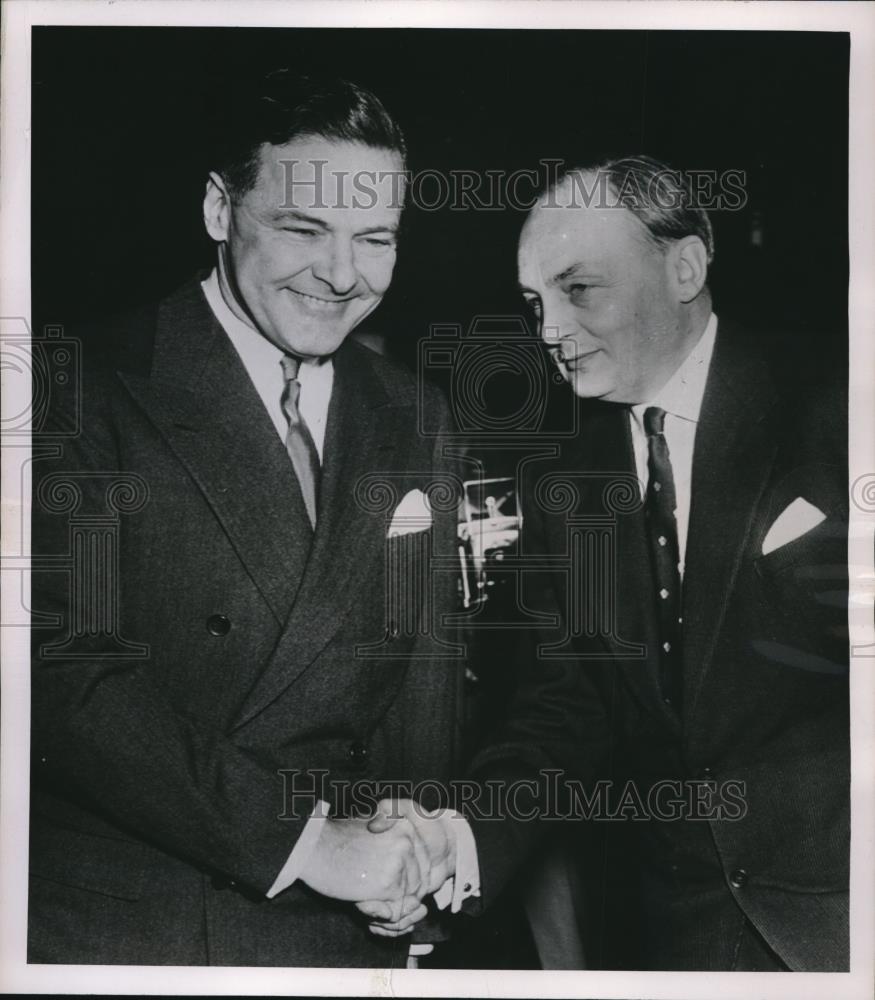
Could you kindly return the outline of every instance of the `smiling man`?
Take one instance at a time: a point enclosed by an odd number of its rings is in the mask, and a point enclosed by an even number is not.
[[[602,934],[634,968],[762,971],[847,969],[848,960],[848,809],[847,484],[844,373],[809,357],[797,340],[790,349],[768,333],[752,334],[713,311],[707,272],[715,251],[711,224],[680,173],[649,157],[627,157],[568,172],[531,212],[520,235],[519,282],[564,380],[587,404],[580,434],[550,467],[533,473],[524,500],[529,550],[563,557],[587,520],[612,523],[608,556],[533,580],[529,603],[559,616],[560,631],[543,633],[523,652],[524,675],[505,743],[488,750],[474,767],[483,777],[535,776],[539,768],[559,768],[589,789],[601,777],[638,791],[635,801],[654,802],[655,790],[669,788],[687,804],[682,812],[626,809],[628,831],[612,826],[605,836],[627,838],[613,873],[624,883],[625,903]],[[473,822],[485,899],[493,897],[542,824]],[[557,511],[536,487],[541,475],[566,484],[574,507]],[[610,904],[618,883],[601,863],[591,868]],[[730,789],[742,790],[743,809],[727,808]]]
[[[659,242],[632,211],[608,204],[572,205],[586,184],[575,187],[568,180],[563,192],[570,204],[565,208],[544,208],[533,213],[527,221],[519,246],[519,281],[525,299],[541,322],[541,336],[559,363],[558,368],[577,396],[631,404],[651,398],[681,365],[703,333],[711,310],[710,297],[704,285],[713,242],[706,217],[690,219],[689,231],[680,231],[670,245]]]
[[[261,157],[256,183],[246,189],[233,167],[222,174],[210,172],[204,206],[206,229],[219,246],[219,284],[223,298],[238,318],[258,330],[260,334],[280,350],[308,359],[330,357],[354,328],[377,307],[391,284],[401,207],[398,197],[403,190],[404,162],[402,149],[381,148],[324,136],[299,135],[283,145],[272,146],[269,157]]]
[[[164,301],[113,324],[120,364],[85,351],[82,428],[35,476],[34,556],[67,552],[70,510],[59,508],[47,483],[70,483],[90,511],[100,513],[118,484],[134,489],[141,501],[118,521],[117,573],[101,579],[118,617],[84,633],[75,623],[100,617],[105,607],[64,572],[34,573],[34,607],[57,617],[59,631],[35,629],[29,958],[31,962],[404,967],[410,943],[371,935],[351,902],[371,897],[416,900],[434,876],[420,838],[406,820],[376,835],[362,817],[323,812],[354,781],[446,779],[451,769],[458,676],[429,646],[429,624],[386,622],[387,588],[406,584],[388,577],[387,535],[393,508],[375,510],[359,490],[365,477],[382,474],[397,503],[443,477],[434,441],[417,435],[417,386],[409,373],[350,339],[351,332],[378,306],[393,280],[406,150],[400,129],[373,94],[343,80],[311,81],[278,70],[225,103],[203,203],[206,230],[217,246],[217,266]],[[432,545],[452,542],[455,518],[436,510],[429,532]],[[450,580],[432,593],[435,617],[452,606]],[[439,395],[425,387],[423,405],[446,414]],[[55,426],[62,436],[76,415],[59,412]],[[426,658],[425,670],[407,670],[412,655]]]
[[[715,250],[711,224],[682,175],[649,157],[627,157],[568,172],[537,204],[523,226],[518,255],[520,285],[562,377],[582,400],[580,432],[547,463],[529,462],[523,479],[524,555],[551,559],[554,570],[528,573],[521,599],[529,620],[539,610],[544,627],[520,631],[521,681],[503,740],[483,751],[471,769],[486,789],[509,788],[503,812],[472,804],[467,812],[476,841],[477,865],[455,868],[459,881],[476,875],[483,904],[496,900],[514,870],[538,849],[557,814],[576,819],[582,859],[600,819],[608,850],[587,860],[588,891],[602,901],[588,912],[589,967],[743,971],[836,971],[848,968],[849,760],[848,720],[846,371],[830,369],[823,351],[812,356],[798,336],[789,345],[767,332],[751,333],[713,312],[707,273]],[[601,809],[589,809],[603,781],[620,794]],[[567,799],[549,791],[557,773],[569,782]],[[404,802],[398,809],[423,829],[430,823]],[[579,959],[571,946],[564,967]]]

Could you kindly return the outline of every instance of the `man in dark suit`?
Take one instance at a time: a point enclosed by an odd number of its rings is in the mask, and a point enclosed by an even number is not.
[[[392,594],[410,594],[409,569],[454,538],[455,510],[423,499],[434,485],[450,486],[435,439],[417,433],[418,388],[408,372],[349,339],[350,332],[378,305],[391,282],[403,192],[404,142],[398,127],[374,95],[345,81],[303,82],[280,70],[226,103],[204,197],[204,223],[218,250],[217,268],[163,301],[112,324],[113,364],[84,350],[81,411],[55,414],[58,455],[36,463],[34,482],[34,636],[29,937],[30,962],[404,967],[410,942],[374,937],[350,901],[371,896],[416,899],[434,875],[411,823],[400,821],[380,835],[367,831],[367,807],[346,794],[355,782],[443,780],[450,772],[456,737],[457,674],[433,626],[451,603],[450,577],[427,581],[413,601],[391,603]],[[435,392],[422,388],[432,423],[443,422],[444,404]]]
[[[519,248],[519,279],[561,375],[583,400],[580,433],[547,468],[532,464],[523,484],[523,549],[542,570],[526,574],[525,613],[542,613],[544,624],[523,651],[524,674],[503,742],[484,751],[472,765],[475,776],[517,789],[500,808],[467,809],[478,849],[474,870],[484,902],[494,899],[524,858],[537,850],[550,823],[534,821],[547,813],[604,821],[617,879],[591,863],[589,879],[605,877],[601,899],[616,921],[602,931],[616,963],[630,968],[837,971],[848,968],[849,764],[847,610],[847,489],[844,364],[831,373],[829,344],[808,365],[800,344],[782,352],[713,313],[707,277],[714,244],[708,215],[693,203],[684,176],[649,158],[631,157],[572,171],[547,192],[526,221]],[[541,772],[559,768],[564,801]]]

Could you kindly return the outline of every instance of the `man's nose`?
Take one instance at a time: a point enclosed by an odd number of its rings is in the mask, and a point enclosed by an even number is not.
[[[315,276],[328,285],[335,296],[342,296],[348,294],[356,285],[358,278],[352,243],[348,240],[336,238],[329,241],[324,253],[314,264],[312,269]]]
[[[562,315],[561,311],[545,305],[540,330],[541,338],[550,350],[561,348],[563,339],[571,335],[576,330],[576,324],[568,317]]]
[[[572,314],[563,314],[562,309],[555,309],[545,308],[540,330],[541,338],[552,355],[558,359],[567,359],[573,357],[578,353],[574,337],[580,334],[581,330],[580,325]]]

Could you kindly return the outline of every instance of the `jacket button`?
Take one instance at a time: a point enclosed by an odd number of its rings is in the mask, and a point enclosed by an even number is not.
[[[368,754],[368,750],[366,746],[359,742],[353,742],[348,749],[348,757],[352,765],[357,768],[363,768],[367,762]]]
[[[236,887],[236,882],[233,880],[223,875],[217,874],[211,875],[211,884],[213,888],[219,891],[230,889]]]
[[[704,767],[701,773],[701,777],[703,780],[710,781],[714,779],[714,773],[711,767]]]
[[[218,636],[224,636],[228,634],[231,628],[231,622],[229,618],[223,615],[212,615],[206,621],[206,628],[211,635]]]
[[[735,888],[738,889],[742,888],[748,881],[748,872],[742,868],[737,868],[731,872],[729,880],[731,885]]]
[[[391,640],[397,639],[400,633],[400,630],[397,622],[393,620],[390,620],[387,625],[388,638]]]

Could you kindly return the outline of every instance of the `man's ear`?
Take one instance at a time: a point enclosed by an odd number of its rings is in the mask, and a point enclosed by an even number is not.
[[[214,241],[221,243],[227,241],[230,225],[231,200],[224,182],[216,172],[210,172],[206,185],[203,207],[203,214],[206,231]]]
[[[707,278],[708,264],[706,247],[700,237],[692,235],[677,241],[672,247],[671,258],[672,275],[681,302],[687,303],[695,299],[705,285]]]

